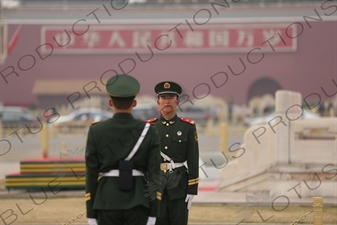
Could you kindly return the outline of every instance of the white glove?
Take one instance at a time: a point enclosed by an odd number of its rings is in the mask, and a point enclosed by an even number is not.
[[[187,209],[189,209],[191,207],[194,196],[194,195],[187,194],[186,199],[185,197],[185,202],[187,202]]]
[[[88,218],[88,224],[91,225],[98,225],[97,222],[97,220],[93,218]]]
[[[155,225],[156,221],[156,217],[148,217],[148,221],[147,221],[146,225]]]

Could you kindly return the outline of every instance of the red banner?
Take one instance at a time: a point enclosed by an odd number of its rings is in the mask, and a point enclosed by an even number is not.
[[[253,24],[211,24],[188,26],[186,24],[178,26],[170,25],[136,25],[86,26],[78,26],[73,29],[59,26],[43,26],[41,29],[41,44],[44,44],[42,50],[46,53],[50,53],[52,49],[54,53],[67,54],[97,54],[106,53],[111,54],[136,53],[150,53],[149,47],[153,52],[160,53],[228,53],[248,52],[256,48],[259,49],[251,52],[283,52],[296,51],[297,30],[295,26],[289,26],[289,24]]]

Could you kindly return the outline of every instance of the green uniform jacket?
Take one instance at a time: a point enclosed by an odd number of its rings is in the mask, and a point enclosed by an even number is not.
[[[187,162],[188,169],[188,173],[182,174],[179,184],[166,190],[171,200],[172,199],[176,199],[184,197],[188,194],[197,195],[199,179],[199,156],[198,137],[196,127],[194,121],[184,118],[179,118],[176,114],[173,118],[167,121],[164,117],[150,119],[148,121],[155,125],[161,137],[161,151],[172,159],[176,163],[180,163]],[[181,174],[187,170],[184,168],[177,168],[174,174],[177,175],[176,173]],[[169,176],[168,171],[164,175]],[[166,161],[162,158],[161,163]]]
[[[138,205],[143,205],[151,209],[149,216],[157,217],[158,214],[159,200],[161,200],[161,193],[156,191],[152,202],[145,191],[147,189],[145,177],[141,176],[137,176],[133,177],[133,187],[131,191],[121,191],[118,187],[118,181],[119,177],[103,177],[99,179],[99,172],[107,172],[113,169],[118,169],[120,160],[124,160],[132,150],[145,126],[145,122],[134,119],[132,115],[127,113],[117,113],[110,119],[95,124],[90,127],[88,132],[85,155],[86,161],[86,198],[87,218],[97,218],[96,210],[118,210],[129,209]],[[160,151],[159,134],[154,126],[150,126],[148,132],[138,150],[132,158],[134,169],[140,170],[147,174],[150,182],[154,176],[159,175]]]

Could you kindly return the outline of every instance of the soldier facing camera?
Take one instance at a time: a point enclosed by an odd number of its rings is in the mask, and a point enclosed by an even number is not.
[[[198,137],[195,123],[191,119],[178,117],[176,110],[180,102],[179,97],[182,91],[181,85],[171,81],[164,81],[157,84],[154,89],[158,98],[157,103],[160,109],[160,118],[153,118],[147,121],[155,125],[161,137],[160,149],[161,153],[161,177],[167,177],[162,180],[175,180],[176,185],[165,184],[163,188],[162,200],[160,206],[160,214],[157,220],[157,225],[183,225],[188,223],[188,211],[191,206],[193,198],[197,194],[199,179],[199,156]]]

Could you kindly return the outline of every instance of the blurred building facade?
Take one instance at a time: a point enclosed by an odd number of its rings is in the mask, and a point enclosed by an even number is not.
[[[1,91],[1,100],[4,105],[33,105],[43,108],[59,105],[72,104],[80,99],[105,95],[104,85],[109,76],[119,73],[129,73],[139,79],[142,85],[141,95],[154,96],[153,86],[161,80],[170,80],[179,82],[183,88],[182,102],[192,103],[210,95],[231,101],[236,104],[248,104],[252,98],[269,94],[274,95],[277,90],[284,89],[300,92],[305,100],[314,105],[335,96],[337,89],[336,57],[337,53],[336,38],[337,21],[336,17],[337,5],[329,1],[312,1],[311,4],[292,7],[277,7],[271,4],[261,8],[256,5],[244,5],[245,1],[237,3],[229,2],[209,2],[204,4],[175,7],[137,7],[120,3],[114,6],[110,1],[102,1],[84,8],[54,9],[30,7],[4,12],[3,22],[7,27],[7,40],[10,51],[1,65],[0,73]]]

